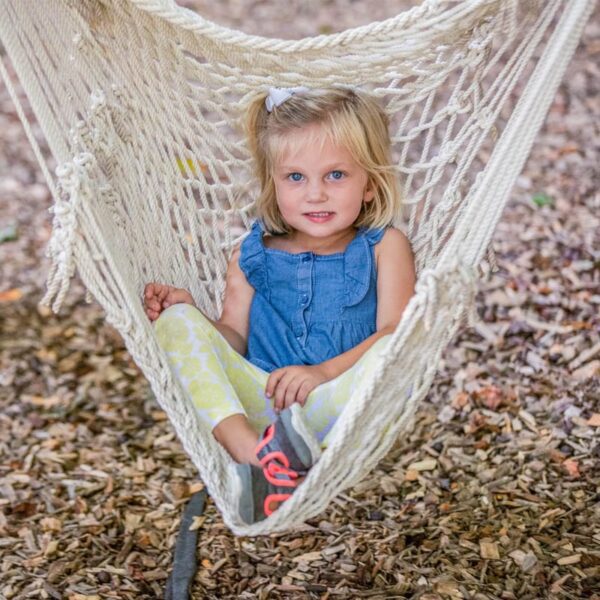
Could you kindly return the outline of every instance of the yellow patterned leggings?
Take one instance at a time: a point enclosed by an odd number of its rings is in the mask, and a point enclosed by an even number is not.
[[[265,389],[269,374],[247,360],[233,349],[227,341],[199,310],[189,304],[176,304],[164,310],[154,324],[159,344],[165,351],[170,362],[201,418],[213,428],[226,418],[235,414],[244,414],[259,435],[278,417],[273,409],[272,400],[266,397]],[[354,366],[337,377],[317,387],[309,394],[303,410],[305,418],[324,449],[328,444],[328,435],[341,412],[359,383],[365,379],[378,363],[378,356],[392,336],[385,336],[378,340],[357,362]]]

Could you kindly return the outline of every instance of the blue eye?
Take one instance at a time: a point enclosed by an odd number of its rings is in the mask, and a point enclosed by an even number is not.
[[[300,173],[296,172],[288,174],[288,178],[295,182],[300,182],[303,176]]]
[[[343,178],[344,174],[343,172],[338,170],[335,170],[330,173],[331,177],[335,180],[339,180]]]

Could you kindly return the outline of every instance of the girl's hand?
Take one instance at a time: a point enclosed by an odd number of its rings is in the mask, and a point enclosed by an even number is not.
[[[268,398],[273,398],[274,408],[277,413],[297,402],[303,407],[310,392],[319,385],[329,380],[330,378],[321,365],[295,365],[274,370],[270,375],[267,382],[265,392]]]
[[[155,321],[165,309],[174,304],[181,303],[186,303],[195,306],[193,298],[187,290],[173,287],[165,284],[155,283],[148,283],[144,289],[144,310],[151,321]]]

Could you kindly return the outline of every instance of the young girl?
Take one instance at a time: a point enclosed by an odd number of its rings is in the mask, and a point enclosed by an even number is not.
[[[390,226],[400,201],[395,172],[391,164],[387,117],[373,97],[352,89],[273,88],[257,97],[248,110],[246,131],[262,189],[256,206],[259,217],[248,236],[234,250],[228,266],[223,310],[219,321],[211,321],[196,308],[190,292],[159,283],[147,283],[144,292],[145,311],[154,324],[159,341],[202,418],[210,424],[214,436],[237,462],[240,518],[249,523],[265,518],[292,494],[327,444],[328,434],[354,389],[376,362],[414,291],[415,271],[410,243],[400,231]]]

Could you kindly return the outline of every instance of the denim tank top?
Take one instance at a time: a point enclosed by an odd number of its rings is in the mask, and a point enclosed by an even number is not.
[[[286,366],[319,364],[352,348],[376,332],[376,268],[374,247],[382,238],[385,230],[360,228],[344,252],[326,255],[305,252],[294,254],[264,246],[263,240],[264,226],[258,220],[241,244],[239,264],[248,281],[255,291],[250,310],[248,343],[245,358],[267,372]]]

